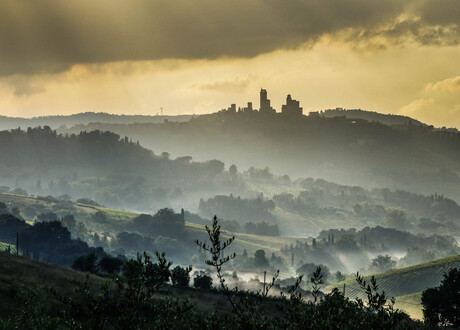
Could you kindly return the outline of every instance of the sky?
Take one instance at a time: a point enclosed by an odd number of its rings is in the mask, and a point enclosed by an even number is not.
[[[251,101],[257,109],[260,88],[266,88],[274,107],[280,111],[288,93],[300,102],[306,112],[339,107],[407,115],[436,126],[460,127],[460,0],[222,0],[1,0],[0,5],[0,115],[27,117],[57,114],[64,115],[89,111],[130,114],[154,115],[161,112],[166,115],[211,113],[227,107],[232,103],[242,106]]]

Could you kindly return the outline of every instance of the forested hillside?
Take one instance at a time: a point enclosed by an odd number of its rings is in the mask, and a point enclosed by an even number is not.
[[[224,169],[225,165],[221,161],[213,160],[202,162],[194,162],[189,158],[170,159],[168,154],[156,155],[130,139],[111,132],[93,131],[67,135],[60,135],[46,126],[24,130],[18,129],[0,132],[0,169],[1,183],[7,191],[10,186],[25,189],[30,193],[41,195],[61,195],[65,194],[74,198],[94,197],[105,205],[124,205],[132,209],[152,207],[154,201],[160,205],[164,201],[182,197],[188,193],[197,194],[204,189],[207,193],[220,192],[222,187],[231,187],[236,184]]]
[[[381,123],[343,117],[326,118],[311,116],[305,116],[294,119],[280,114],[266,115],[255,112],[230,113],[226,110],[215,114],[199,116],[187,122],[177,123],[117,125],[105,124],[92,124],[88,126],[78,126],[62,132],[77,132],[84,129],[96,129],[110,130],[137,140],[157,153],[166,151],[176,156],[191,156],[195,159],[217,158],[229,164],[236,164],[241,168],[269,166],[273,172],[292,176],[319,177],[330,181],[367,187],[378,187],[399,188],[417,193],[430,194],[436,192],[450,196],[460,201],[459,184],[460,159],[457,151],[460,146],[460,134],[454,131],[444,131],[424,126],[415,125],[410,121],[406,125],[389,126]]]

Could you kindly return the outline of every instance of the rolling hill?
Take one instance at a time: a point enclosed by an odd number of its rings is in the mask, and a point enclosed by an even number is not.
[[[3,155],[0,160],[0,188],[19,187],[32,194],[41,195],[55,195],[68,194],[76,199],[82,196],[90,196],[105,205],[114,205],[145,210],[155,204],[159,206],[167,205],[173,202],[191,203],[206,195],[237,190],[240,182],[232,182],[232,178],[225,170],[225,164],[215,159],[203,162],[195,162],[190,159],[170,159],[167,153],[159,156],[126,137],[122,138],[115,133],[98,131],[82,132],[75,135],[60,135],[48,127],[23,130],[0,131],[0,153]]]
[[[59,290],[63,294],[72,295],[75,287],[73,280],[83,281],[85,278],[85,274],[66,268],[60,267],[20,256],[13,255],[5,253],[0,253],[0,301],[3,301],[0,305],[0,316],[8,315],[15,312],[20,302],[19,297],[23,288],[35,288],[52,286]],[[94,281],[100,282],[103,280],[95,276],[91,276]],[[49,304],[57,304],[57,301],[50,301]]]
[[[0,130],[13,129],[20,127],[24,128],[40,126],[49,126],[55,129],[62,126],[70,127],[76,125],[94,123],[116,123],[120,124],[139,123],[160,123],[166,121],[176,122],[186,121],[192,118],[192,115],[167,116],[163,115],[150,116],[146,115],[118,115],[106,113],[85,112],[76,114],[68,115],[43,116],[30,118],[0,116]]]
[[[372,111],[367,111],[359,109],[347,109],[338,108],[334,109],[330,109],[321,111],[321,115],[327,118],[340,117],[345,117],[351,119],[356,119],[379,122],[383,124],[391,126],[394,125],[406,125],[410,123],[411,125],[422,126],[426,127],[427,125],[415,119],[406,116],[390,114],[385,114],[379,113]]]
[[[422,290],[429,288],[438,286],[443,278],[443,274],[447,272],[451,269],[460,267],[460,255],[447,257],[409,267],[397,269],[374,275],[381,291],[384,291],[387,297],[396,297],[396,307],[400,308],[408,312],[411,316],[419,319],[422,317],[420,299]],[[345,281],[332,284],[326,289],[330,290],[336,287],[342,291],[345,284],[345,295],[351,298],[364,298],[362,290],[354,279],[350,278]],[[364,277],[368,280],[370,276]]]
[[[39,205],[42,212],[55,212],[60,216],[70,213],[74,215],[77,221],[81,221],[89,228],[94,228],[94,224],[91,223],[93,215],[97,212],[103,212],[110,221],[103,228],[95,227],[101,230],[109,231],[114,228],[117,229],[121,225],[131,222],[139,213],[116,209],[90,205],[79,203],[66,202],[64,209],[59,208],[63,206],[61,201],[34,197],[10,194],[0,194],[0,201],[12,206],[17,206],[21,211],[29,207]],[[253,254],[257,249],[264,249],[267,253],[278,252],[284,245],[296,244],[296,238],[267,236],[242,233],[235,233],[222,230],[222,234],[224,238],[236,237],[233,247],[240,254],[245,248],[249,254]],[[206,239],[205,225],[188,221],[189,216],[193,219],[193,214],[186,212],[185,223],[187,235],[194,239]]]
[[[460,161],[457,151],[460,144],[460,133],[453,131],[441,130],[412,121],[408,118],[397,117],[396,125],[387,125],[381,122],[391,123],[392,116],[382,116],[389,121],[378,121],[380,116],[367,116],[371,120],[347,118],[347,114],[339,117],[305,116],[294,118],[280,114],[266,115],[255,112],[241,112],[233,113],[224,111],[214,114],[198,116],[186,122],[167,123],[107,124],[102,123],[76,126],[58,131],[64,133],[76,133],[81,131],[98,129],[112,131],[135,140],[139,140],[143,145],[157,153],[165,151],[176,157],[181,156],[190,156],[197,160],[218,159],[228,164],[236,164],[239,168],[244,169],[254,166],[260,168],[269,167],[276,174],[287,174],[292,177],[313,177],[348,185],[358,185],[369,188],[385,187],[425,194],[441,193],[452,197],[460,201],[458,186],[460,182]]]

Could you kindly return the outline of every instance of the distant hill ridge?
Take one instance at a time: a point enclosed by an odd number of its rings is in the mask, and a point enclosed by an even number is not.
[[[384,114],[373,111],[369,111],[358,109],[349,109],[338,108],[334,109],[328,109],[319,113],[326,118],[338,117],[343,116],[350,119],[361,119],[373,122],[373,121],[382,123],[383,124],[391,126],[396,125],[407,125],[409,124],[419,126],[427,127],[428,125],[410,117],[401,115],[389,114]]]
[[[29,126],[33,127],[46,125],[52,128],[57,128],[64,125],[68,127],[80,124],[99,123],[122,124],[145,123],[162,123],[166,121],[179,122],[185,122],[197,116],[188,114],[182,115],[136,115],[112,114],[104,112],[83,112],[70,115],[59,115],[39,116],[30,118],[16,117],[0,116],[0,129],[8,129],[20,127],[24,128]],[[327,109],[319,112],[324,118],[345,117],[351,119],[360,119],[379,122],[386,125],[404,125],[409,124],[426,127],[428,125],[410,117],[401,115],[379,113],[374,111],[370,111],[359,109],[348,109],[338,108],[334,109]]]
[[[20,127],[25,128],[29,127],[44,126],[46,125],[52,128],[57,128],[61,126],[65,126],[69,127],[80,124],[99,123],[125,124],[136,123],[162,123],[166,121],[181,122],[190,120],[194,115],[176,115],[172,116],[166,115],[124,115],[112,114],[101,112],[85,112],[69,115],[60,115],[42,116],[30,118],[0,116],[0,130],[16,128]]]
[[[132,123],[128,124],[102,123],[79,124],[67,129],[59,129],[58,133],[71,135],[95,130],[110,131],[138,142],[158,155],[164,153],[173,157],[189,156],[197,162],[216,158],[228,165],[234,164],[241,170],[252,166],[260,168],[269,167],[273,173],[286,174],[292,177],[313,177],[348,185],[357,185],[368,188],[386,187],[429,195],[437,193],[449,196],[458,202],[460,198],[458,186],[460,182],[460,156],[458,152],[460,137],[458,132],[418,125],[413,120],[407,124],[404,116],[381,115],[360,110],[354,111],[336,112],[343,115],[330,118],[322,116],[284,116],[280,113],[266,115],[257,111],[237,112],[222,111],[212,114],[196,116],[187,121],[177,122],[169,119],[160,123]],[[374,121],[383,118],[399,118],[395,125],[389,125]],[[351,119],[350,115],[370,115],[368,119]],[[34,125],[31,121],[25,127]]]

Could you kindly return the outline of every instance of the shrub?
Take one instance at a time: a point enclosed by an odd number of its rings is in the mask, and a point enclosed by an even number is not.
[[[430,288],[422,292],[421,302],[423,307],[423,312],[425,320],[429,325],[435,325],[450,326],[456,328],[460,328],[460,277],[460,269],[456,268],[452,268],[449,272],[444,274],[444,277],[439,286],[434,288]]]
[[[189,285],[190,279],[190,273],[192,269],[192,266],[186,267],[185,268],[178,266],[176,266],[171,272],[171,281],[173,285],[186,287]]]
[[[213,284],[212,278],[210,276],[203,272],[198,273],[193,280],[193,286],[196,288],[201,289],[208,290],[212,288]]]
[[[98,204],[98,203],[91,199],[87,198],[80,198],[79,200],[78,198],[76,202],[78,203],[94,206],[102,206]]]
[[[96,265],[97,256],[93,252],[85,256],[81,256],[77,258],[76,258],[71,267],[76,270],[84,272],[96,273],[98,269]]]
[[[105,256],[99,261],[98,266],[101,271],[106,273],[109,274],[114,274],[119,273],[123,265],[123,260],[122,260],[118,258],[108,255],[106,256]]]
[[[384,272],[393,268],[396,266],[396,261],[392,260],[391,256],[387,255],[383,256],[379,254],[376,258],[372,259],[371,264],[369,268],[371,272],[380,273],[380,272]]]

